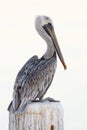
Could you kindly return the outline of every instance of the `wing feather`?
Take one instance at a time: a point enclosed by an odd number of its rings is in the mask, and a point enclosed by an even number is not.
[[[32,58],[28,60],[19,72],[16,78],[15,84],[14,85],[13,100],[10,104],[8,108],[8,110],[12,111],[16,111],[20,105],[22,100],[21,100],[24,95],[24,93],[22,89],[22,87],[25,85],[23,85],[26,79],[27,75],[29,75],[29,74],[37,63],[38,61],[38,56],[34,55],[36,56],[30,57]]]
[[[34,55],[36,56],[30,57],[32,58],[28,60],[19,72],[16,78],[15,84],[14,87],[15,90],[19,88],[17,87],[22,87],[24,82],[26,78],[30,73],[34,67],[38,62],[38,56]]]
[[[42,97],[52,81],[53,77],[55,72],[56,66],[55,58],[52,58],[52,59],[45,61],[47,60],[42,60],[40,61],[39,59],[37,66],[35,66],[35,67],[31,73],[26,77],[26,81],[23,88],[26,90],[24,90],[26,94],[26,96],[29,98],[27,99],[32,101],[36,99],[37,98],[39,98],[39,95],[41,95],[41,97]],[[40,92],[41,94],[39,94]]]
[[[54,57],[48,60],[37,59],[39,58],[36,56],[35,56],[31,58],[23,67],[19,72],[16,79],[14,89],[14,93],[16,94],[18,94],[13,97],[13,101],[14,111],[18,110],[19,109],[20,111],[20,107],[21,107],[28,102],[32,102],[33,101],[37,98],[41,99],[43,97],[51,83],[55,72],[56,66],[56,62]],[[16,100],[15,98],[16,96]]]

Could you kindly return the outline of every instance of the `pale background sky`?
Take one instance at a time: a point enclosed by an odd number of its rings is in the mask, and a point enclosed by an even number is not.
[[[52,18],[54,25],[56,34],[68,68],[65,72],[58,58],[58,64],[56,73],[52,84],[45,97],[49,96],[54,98],[60,100],[63,106],[64,112],[64,130],[87,130],[87,0],[30,0],[32,1],[26,0],[0,0],[0,91],[0,130],[8,130],[8,115],[7,108],[12,98],[13,87],[16,76],[18,72],[25,62],[32,56],[36,54],[40,57],[42,56],[46,49],[46,45],[44,41],[40,38],[35,29],[34,23],[36,15],[46,15]]]

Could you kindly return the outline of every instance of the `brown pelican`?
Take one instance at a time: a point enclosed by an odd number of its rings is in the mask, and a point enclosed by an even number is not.
[[[40,36],[46,41],[47,45],[47,49],[44,55],[39,59],[38,58],[36,55],[29,59],[23,67],[19,72],[16,78],[15,84],[14,85],[13,100],[10,104],[8,108],[9,111],[14,112],[20,112],[24,111],[27,104],[27,103],[31,103],[31,102],[36,100],[37,99],[41,100],[49,87],[53,79],[57,64],[57,59],[56,54],[58,54],[59,58],[62,63],[64,67],[64,69],[66,69],[66,65],[63,58],[62,54],[57,41],[54,30],[52,21],[49,17],[45,16],[39,16],[36,18],[35,25],[36,29]]]

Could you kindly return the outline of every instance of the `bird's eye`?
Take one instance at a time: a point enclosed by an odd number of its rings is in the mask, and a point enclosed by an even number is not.
[[[53,27],[51,23],[49,23],[47,24],[50,29],[53,29]]]

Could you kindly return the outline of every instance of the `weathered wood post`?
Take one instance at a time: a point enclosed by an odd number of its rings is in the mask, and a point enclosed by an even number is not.
[[[9,112],[9,130],[63,130],[63,110],[62,106],[60,102],[53,102],[46,101],[42,102],[34,102],[30,104],[27,105],[26,111],[22,114],[16,114]]]

